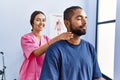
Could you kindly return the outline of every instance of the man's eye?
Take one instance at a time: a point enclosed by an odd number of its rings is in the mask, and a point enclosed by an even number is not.
[[[77,20],[82,20],[82,18],[78,18]]]

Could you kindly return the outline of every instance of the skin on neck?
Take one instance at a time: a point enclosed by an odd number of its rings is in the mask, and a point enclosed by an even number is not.
[[[40,42],[41,37],[40,32],[38,32],[34,30],[32,32],[36,37],[39,42]]]
[[[40,35],[40,31],[37,31],[33,30],[32,33],[37,37],[41,36]]]
[[[80,44],[81,39],[79,38],[81,37],[74,34],[73,36],[74,37],[67,41],[70,43],[74,45],[76,45]]]

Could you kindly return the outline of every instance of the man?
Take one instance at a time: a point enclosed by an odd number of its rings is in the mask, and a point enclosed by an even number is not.
[[[84,11],[81,7],[77,6],[73,6],[68,8],[64,11],[64,23],[66,27],[68,32],[72,32],[73,34],[73,38],[69,40],[62,40],[55,43],[49,47],[46,53],[46,54],[43,66],[41,75],[40,80],[102,80],[102,76],[98,63],[95,50],[93,46],[88,42],[79,37],[86,34],[86,27],[87,17]]]

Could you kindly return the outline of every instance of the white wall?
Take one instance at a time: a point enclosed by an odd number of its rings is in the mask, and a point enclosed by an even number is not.
[[[87,9],[86,12],[87,10],[88,20],[88,25],[87,30],[87,34],[86,35],[88,36],[85,36],[85,39],[89,40],[95,47],[95,41],[96,37],[95,39],[96,35],[96,7],[97,3],[96,5],[97,1],[98,0],[94,0],[90,1],[92,0],[88,0],[85,2],[87,6],[86,7],[85,9]]]
[[[42,32],[45,33],[47,36],[49,33],[50,28],[49,30],[50,25],[49,16],[52,13],[60,13],[62,14],[64,9],[69,6],[74,5],[79,5],[83,7],[87,13],[88,15],[88,27],[87,36],[83,37],[92,43],[94,46],[95,42],[95,22],[96,4],[96,0],[93,1],[89,0],[46,0],[48,1],[44,0],[9,0],[11,1],[5,0],[0,0],[0,51],[4,52],[4,56],[6,69],[5,72],[6,80],[9,80],[18,79],[19,69],[22,63],[23,59],[23,55],[20,44],[20,39],[22,35],[26,33],[31,31],[31,26],[29,23],[30,16],[33,11],[35,10],[39,10],[43,11],[46,15],[47,16],[47,20],[46,29]],[[1,58],[0,60],[0,69],[2,69],[2,60]],[[0,54],[0,59],[1,57],[1,55]]]
[[[120,0],[117,0],[117,10],[116,21],[116,25],[115,38],[115,51],[114,64],[114,80],[120,80]]]

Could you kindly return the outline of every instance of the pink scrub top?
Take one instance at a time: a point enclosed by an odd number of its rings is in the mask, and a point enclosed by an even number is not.
[[[40,43],[32,32],[27,34],[23,36],[22,35],[21,41],[21,45],[24,55],[24,61],[21,67],[19,74],[19,80],[39,80],[41,72],[43,62],[45,54],[44,54],[40,56],[35,56],[32,52],[36,49],[48,42],[50,40],[47,36],[43,35],[42,34],[41,39]]]

